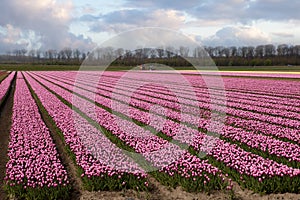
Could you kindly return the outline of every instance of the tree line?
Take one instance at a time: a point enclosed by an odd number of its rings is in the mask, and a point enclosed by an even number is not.
[[[109,60],[114,60],[112,65],[127,66],[133,66],[149,62],[165,64],[171,66],[188,66],[191,64],[183,58],[198,59],[204,56],[210,56],[216,64],[218,66],[254,66],[277,65],[300,65],[300,45],[293,45],[281,44],[276,46],[272,44],[265,44],[267,45],[249,46],[243,46],[239,47],[233,46],[229,47],[219,46],[214,47],[206,46],[199,48],[191,49],[188,47],[181,46],[177,48],[171,46],[155,48],[155,49],[138,47],[132,51],[121,48],[115,49],[111,47],[97,48],[91,52],[87,52],[77,49],[65,48],[61,50],[57,50],[51,49],[43,51],[41,50],[32,50],[20,49],[6,52],[6,54],[0,56],[0,61],[3,63],[26,63],[49,64],[66,64],[79,65],[87,58],[93,63],[97,64],[102,61]]]

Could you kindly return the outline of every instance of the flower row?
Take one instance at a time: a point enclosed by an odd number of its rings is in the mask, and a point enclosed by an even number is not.
[[[42,119],[37,106],[20,72],[18,73],[16,83],[13,106],[12,123],[10,133],[10,141],[8,147],[8,161],[6,165],[6,173],[5,180],[8,192],[21,197],[30,198],[35,198],[39,196],[41,199],[50,198],[65,198],[68,196],[69,184],[67,172],[59,158],[59,155],[48,128],[46,126]]]
[[[61,101],[53,94],[43,87],[31,77],[27,73],[25,77],[26,77],[34,91],[40,100],[45,109],[52,118],[55,124],[61,132],[63,139],[70,150],[74,159],[74,160],[81,170],[79,170],[86,189],[91,190],[119,190],[123,188],[132,188],[142,190],[147,189],[148,185],[146,172],[141,168],[130,158],[123,153],[122,150],[112,143],[97,129],[93,126],[85,119]],[[133,182],[127,181],[129,180],[133,180]]]
[[[218,148],[215,148],[216,154],[212,153],[208,155],[212,156],[216,160],[222,162],[226,166],[234,169],[242,174],[257,178],[257,180],[264,179],[267,175],[269,179],[274,176],[279,176],[280,172],[283,176],[294,177],[292,181],[294,186],[295,181],[297,181],[295,177],[300,173],[297,170],[277,163],[245,151],[239,148],[235,145],[231,145],[223,141],[217,139]],[[202,144],[200,140],[194,140],[195,135],[203,139],[203,134],[194,131],[185,127],[185,129],[176,132],[176,128],[178,129],[178,125],[177,127],[175,122],[172,124],[176,126],[173,128],[167,129],[165,130],[173,130],[172,134],[176,134],[174,138],[182,142],[191,144],[195,149],[200,150],[197,146]],[[256,163],[257,160],[264,162],[266,166],[271,167],[270,171],[266,170]],[[245,161],[244,165],[240,167],[241,161],[246,153],[249,157],[249,160]],[[95,100],[99,103],[106,102],[108,107],[109,103],[109,100],[100,99],[103,101],[97,101],[98,95]],[[146,113],[135,115],[142,117],[141,121],[145,120]],[[228,156],[228,152],[224,149],[228,148],[228,144],[232,152]],[[60,86],[68,87],[68,84],[59,83]],[[265,185],[269,184],[271,180],[261,183]],[[81,93],[88,94],[88,91],[82,90]],[[225,162],[233,163],[236,165],[231,165]],[[68,89],[72,90],[72,85],[71,87],[70,84]],[[122,107],[120,107],[121,109],[117,111],[122,111]],[[193,137],[187,137],[191,135],[191,132]],[[260,176],[256,175],[261,172]],[[280,185],[280,182],[275,183]],[[288,187],[283,189],[288,190]],[[80,91],[76,88],[77,92]],[[118,106],[122,106],[119,103]],[[159,119],[155,121],[161,121]],[[214,140],[211,137],[210,140]],[[206,149],[200,149],[203,151]],[[51,80],[54,82],[56,80]],[[170,135],[168,136],[174,136]]]
[[[72,102],[75,107],[80,107],[81,110],[107,130],[117,137],[127,145],[135,150],[135,152],[141,154],[145,159],[149,163],[158,170],[153,173],[155,177],[163,183],[173,186],[180,185],[184,187],[188,190],[219,189],[221,185],[225,185],[222,181],[221,175],[222,177],[221,171],[212,165],[208,164],[206,160],[202,160],[192,155],[184,149],[183,151],[180,147],[154,135],[149,131],[146,130],[132,122],[128,121],[110,113],[102,108],[98,107],[82,98],[76,97],[69,91],[63,89],[59,86],[50,83],[40,78],[36,77],[39,81],[59,95],[64,98],[67,102],[71,103]],[[187,165],[184,169],[181,167],[183,163],[187,163]],[[218,182],[220,184],[211,184],[214,182]],[[174,173],[177,175],[173,177]]]
[[[199,125],[201,128],[217,134],[236,142],[247,145],[249,147],[262,151],[280,158],[281,157],[286,158],[286,164],[290,161],[294,161],[291,165],[296,167],[300,159],[300,149],[298,145],[293,144],[275,139],[271,137],[253,133],[252,132],[248,132],[240,128],[233,127],[217,122],[223,120],[221,119],[214,121],[203,119]],[[112,99],[106,98],[101,96],[97,94],[95,98],[96,102],[104,106],[119,112],[143,123],[154,127],[157,131],[161,131],[171,136],[175,135],[178,131],[178,127],[177,123],[170,120],[166,120],[163,116],[159,116],[155,115],[155,120],[153,118],[149,113],[138,109],[127,106],[128,102],[130,99],[123,95],[114,95],[114,98],[120,99],[118,103]],[[79,88],[75,90],[81,94],[86,94],[86,97],[91,97],[93,93]],[[71,90],[74,86],[54,80],[51,81],[58,84]],[[187,117],[185,115],[181,118],[184,122],[186,118],[190,121],[198,122],[196,117],[191,118],[191,116]],[[148,112],[151,107],[139,107]],[[159,114],[160,111],[152,110],[155,114]],[[109,92],[105,92],[105,96],[109,96]],[[104,93],[103,89],[96,92]],[[161,123],[154,123],[157,122]]]

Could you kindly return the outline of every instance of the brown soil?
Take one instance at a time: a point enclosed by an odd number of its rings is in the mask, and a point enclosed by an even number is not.
[[[11,122],[12,112],[13,102],[14,88],[15,84],[15,80],[14,80],[11,87],[8,92],[8,93],[5,98],[0,107],[0,199],[2,200],[7,199],[7,196],[4,190],[4,184],[3,180],[5,176],[5,174],[6,164],[8,160],[7,156],[7,152],[9,140]]]
[[[72,186],[73,190],[70,196],[70,199],[75,200],[79,199],[82,189],[82,184],[81,180],[77,175],[77,169],[70,157],[68,155],[65,149],[65,145],[63,141],[62,141],[60,137],[57,133],[54,126],[47,118],[44,114],[41,114],[44,121],[49,129],[54,142],[55,143],[59,154],[63,164],[66,168],[68,173],[70,182]]]

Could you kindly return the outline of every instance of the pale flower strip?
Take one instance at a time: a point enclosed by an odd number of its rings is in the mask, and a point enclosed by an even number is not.
[[[273,71],[267,72],[252,72],[234,71],[219,71],[220,75],[229,76],[239,76],[237,77],[243,76],[248,78],[249,77],[254,77],[275,78],[283,78],[300,79],[300,74],[297,72],[271,72]],[[190,75],[199,74],[199,72],[195,71],[182,71],[181,73],[186,75]],[[200,73],[203,75],[216,75],[216,72],[210,71],[212,72],[207,71],[203,72]]]
[[[147,177],[146,172],[142,169],[130,158],[123,153],[122,150],[117,147],[112,143],[98,130],[90,124],[78,114],[58,99],[55,95],[51,93],[29,76],[26,73],[26,78],[41,101],[43,105],[58,127],[62,132],[64,136],[66,144],[70,146],[71,151],[75,154],[77,163],[83,170],[83,174],[80,176],[94,177],[92,176],[101,177],[106,174],[112,176],[115,174],[122,176],[126,173],[130,173],[138,177]]]
[[[274,135],[280,138],[286,138],[293,141],[300,142],[300,138],[299,131],[295,129],[267,123],[255,120],[239,118],[231,116],[227,116],[226,119],[227,124],[238,126],[241,128],[247,129],[250,131],[254,131],[257,133],[263,133],[267,135]],[[170,118],[191,124],[204,129],[209,129],[208,125],[212,122],[209,120],[201,119],[200,121],[196,118],[188,114],[184,113],[180,113],[174,110],[169,109],[165,107],[166,115]],[[151,103],[151,99],[147,96],[143,96],[139,99],[131,98],[130,104],[144,109],[149,110],[153,104]],[[111,93],[106,93],[105,91],[114,91],[106,88],[100,87],[102,88],[97,90],[99,94],[107,96],[111,96]],[[169,102],[170,101],[165,101],[161,99],[153,99],[156,101],[152,103],[157,103],[160,105],[166,106],[165,102]],[[125,90],[119,90],[118,92],[123,95],[128,95]],[[238,128],[234,130],[242,131],[246,132]],[[122,100],[127,99],[123,96]],[[228,125],[227,129],[231,128]],[[261,145],[255,144],[259,146]],[[88,88],[87,86],[84,87]],[[72,82],[69,83],[72,84]],[[261,147],[264,148],[266,147]]]
[[[152,91],[141,90],[136,92],[138,98],[138,93],[149,96],[152,101],[159,101],[158,98],[161,99],[166,100],[167,103],[164,105],[175,110],[180,108],[174,104],[174,98],[177,98],[177,102],[186,102],[185,105],[190,106],[196,103],[192,102],[198,102],[198,105],[195,107],[204,108],[208,110],[214,109],[213,110],[222,112],[224,109],[224,102],[226,102],[226,113],[237,116],[240,112],[240,116],[246,118],[249,114],[256,119],[264,121],[269,121],[273,123],[291,127],[292,128],[300,128],[300,121],[295,119],[300,119],[299,113],[291,112],[286,112],[274,109],[269,109],[267,108],[249,105],[243,105],[243,102],[239,103],[232,103],[226,100],[226,101],[218,99],[214,99],[213,103],[217,105],[213,105],[210,98],[215,98],[213,94],[209,97],[210,96],[205,97],[197,98],[197,101],[189,98],[191,96],[181,97],[181,94],[175,96],[163,94],[159,92],[161,90],[158,88]],[[187,110],[193,114],[198,115],[197,109],[190,108]],[[118,88],[114,88],[115,91],[118,92]],[[269,114],[279,115],[277,116],[273,116]]]
[[[300,137],[299,132],[294,128],[284,127],[283,125],[270,124],[267,122],[270,117],[275,118],[267,115],[256,114],[251,112],[240,110],[233,110],[233,108],[231,114],[235,116],[227,116],[226,120],[227,120],[229,124],[238,124],[242,125],[242,124],[247,122],[248,126],[241,126],[245,128],[252,127],[252,130],[260,131],[265,134],[269,135],[274,133],[277,137],[286,138],[293,140],[298,142]],[[182,116],[178,115],[178,111],[170,109],[170,105],[175,105],[170,103],[170,99],[168,100],[161,99],[150,97],[158,93],[154,91],[151,94],[149,91],[147,95],[139,95],[133,94],[131,100],[130,104],[134,106],[143,107],[151,107],[151,103],[161,105],[165,107],[166,111],[168,117],[172,117],[174,119],[179,120],[190,123],[192,122],[187,121],[185,116],[190,114],[182,111]],[[126,95],[126,91],[120,88],[117,92],[123,95]],[[262,121],[253,120],[247,115],[255,115],[256,119],[260,119]],[[191,113],[194,113],[198,110],[191,107],[185,110],[194,111]],[[201,115],[208,116],[210,112],[205,112],[201,111]],[[208,103],[205,104],[207,105],[202,104],[202,108],[205,106],[208,111],[209,108],[207,104],[210,104]],[[177,106],[172,106],[173,109],[178,109],[179,105],[177,102]],[[265,128],[257,129],[258,125]],[[239,113],[241,113],[244,118],[240,118]],[[274,127],[280,131],[274,132]],[[289,119],[282,119],[284,120],[289,122]],[[100,94],[103,89],[98,91]],[[188,107],[189,100],[186,104]],[[278,124],[276,119],[274,122]],[[283,118],[277,118],[277,119],[281,119]],[[195,125],[195,123],[191,123]],[[116,91],[116,89],[113,90]]]
[[[238,127],[247,129],[250,131],[254,131],[258,133],[262,133],[268,135],[273,135],[280,138],[286,138],[293,141],[300,143],[300,139],[299,130],[295,129],[274,124],[270,124],[267,122],[255,120],[240,118],[236,116],[226,116],[226,123],[230,125],[238,126]],[[166,100],[154,98],[149,97],[148,95],[152,96],[158,92],[153,92],[146,95],[141,95],[138,97],[135,92],[131,97],[130,104],[137,107],[140,107],[147,110],[150,109],[153,104],[163,105],[167,116],[173,119],[188,123],[204,128],[202,122],[199,125],[197,121],[191,119],[196,118],[187,113],[183,112],[179,113],[179,111],[173,110],[169,108],[170,100]],[[125,89],[119,89],[118,91],[110,86],[107,85],[106,87],[102,87],[98,89],[98,93],[102,95],[107,95],[111,96],[111,93],[106,94],[108,93],[104,91],[118,92],[120,94],[124,95],[128,95]],[[209,117],[210,112],[205,112],[201,114]],[[193,109],[189,107],[188,111],[193,111]],[[176,108],[178,109],[179,105],[178,102]],[[205,124],[208,125],[207,121]]]
[[[286,115],[288,117],[292,117],[296,111],[296,115],[300,110],[300,107],[295,107],[294,101],[288,105],[284,105],[291,99],[279,99],[275,100],[266,98],[266,97],[261,95],[253,98],[249,96],[254,94],[240,92],[226,91],[226,97],[228,102],[232,102],[252,105],[255,106],[262,107],[270,109],[265,111],[270,112],[268,111],[274,112],[275,115],[278,114],[277,110],[283,110],[279,113]],[[197,80],[197,85],[192,85],[194,86],[192,92],[190,87],[179,85],[175,82],[171,84],[162,83],[169,88],[180,91],[180,96],[186,98],[194,100],[191,95],[196,92],[197,97],[205,97],[209,98],[212,97],[217,98],[220,94],[217,89],[213,94],[209,94],[207,90],[207,86],[204,84],[202,79]],[[113,72],[105,72],[101,77],[101,83],[107,83],[111,85],[113,83],[119,81],[120,78],[122,78],[122,82],[127,86],[129,86],[124,89],[128,90],[131,86],[142,83],[143,79],[143,76],[151,76],[151,74],[144,74],[140,73],[140,79],[135,79],[131,80],[125,79],[122,77],[112,78],[109,73]],[[161,85],[157,87],[154,85],[143,85],[143,90],[149,90],[154,89],[157,93],[168,94],[168,89],[161,88]],[[73,78],[77,77],[77,80],[84,78],[83,72],[79,72],[80,76],[78,78],[74,72],[71,76]],[[93,77],[87,73],[85,81],[90,80],[89,77]],[[69,74],[63,74],[60,76],[65,76],[70,77],[70,72]],[[290,110],[294,112],[286,113],[282,111],[288,111]],[[49,75],[49,73],[42,72],[44,73],[42,74]],[[171,75],[165,74],[166,78]],[[190,79],[190,76],[185,78]],[[225,83],[227,79],[224,79]],[[195,81],[194,79],[190,81]]]
[[[274,124],[270,124],[263,121],[253,120],[246,116],[243,116],[249,119],[247,119],[231,116],[227,116],[226,120],[228,124],[240,127],[241,128],[247,129],[250,131],[254,131],[257,133],[262,133],[268,135],[273,135],[280,138],[286,138],[293,141],[300,142],[300,138],[299,131],[295,129]],[[147,107],[151,107],[152,104],[147,103],[154,99],[154,103],[168,107],[170,104],[170,100],[166,100],[153,98],[152,99],[148,97],[144,98],[142,96],[138,100],[136,94],[133,94],[135,98],[131,98],[130,104],[143,108]],[[170,108],[165,108],[167,116],[177,120],[181,120],[181,121],[193,124],[198,126],[196,121],[190,119],[194,118],[185,113],[181,113],[182,115],[180,116],[177,111],[169,109]],[[102,87],[98,91],[98,94],[105,90],[110,91],[106,88]],[[126,90],[119,90],[118,92],[121,94],[126,94]],[[208,128],[204,127],[202,122],[198,125],[202,128]],[[204,125],[208,125],[207,121]],[[148,95],[154,95],[149,93]],[[210,113],[206,114],[207,115]]]
[[[247,119],[236,116],[227,115],[226,118],[225,124],[230,125],[236,126],[239,128],[245,129],[249,131],[253,131],[256,133],[262,133],[266,135],[275,136],[279,138],[285,138],[296,142],[300,144],[300,137],[299,130],[292,128],[286,127],[281,125],[271,124],[265,121],[252,120],[249,116]],[[196,119],[195,121],[195,116],[188,113],[173,110],[168,107],[164,107],[167,117],[187,123],[198,127],[207,129],[209,124],[212,122],[208,119],[200,119],[202,120]],[[131,98],[130,105],[147,110],[149,110],[153,105],[158,104],[164,106],[166,106],[165,100],[159,99],[155,99],[155,102],[147,96],[142,96],[138,98],[140,99],[135,98]],[[209,118],[209,111],[200,113],[206,118]],[[122,94],[125,95],[125,91],[122,91]],[[103,89],[101,93],[105,92]]]
[[[1,102],[2,101],[4,97],[7,93],[10,86],[15,74],[15,72],[10,73],[3,81],[2,79],[2,82],[0,84],[0,104]]]
[[[300,97],[300,94],[297,86],[292,87],[296,85],[298,81],[293,81],[277,80],[263,79],[247,78],[225,77],[223,78],[226,90],[230,90],[243,92],[247,92],[251,91],[257,94],[261,94],[270,96],[277,95],[284,98],[293,97]],[[199,76],[187,75],[185,76],[189,79],[193,86],[199,85],[199,80],[193,82],[193,80],[198,79]],[[214,76],[203,76],[207,82],[212,80],[216,80]],[[212,87],[218,89],[219,83],[215,82],[216,83],[211,85]],[[156,76],[156,73],[148,73],[147,77]],[[138,78],[140,73],[136,73],[136,77]],[[156,80],[152,77],[150,78],[150,80]],[[216,73],[217,77],[219,75]],[[172,83],[171,81],[168,82]]]
[[[10,132],[10,141],[8,147],[8,156],[9,160],[6,165],[6,175],[5,180],[10,186],[21,185],[25,188],[28,187],[34,188],[39,187],[49,187],[66,186],[69,182],[67,176],[67,172],[61,162],[55,145],[48,129],[40,116],[38,108],[21,74],[18,72],[16,84],[13,107],[12,124]]]
[[[157,87],[154,85],[147,85],[143,86],[143,90],[153,89],[159,93],[168,94],[169,89],[176,90],[180,91],[180,96],[184,98],[191,98],[194,100],[192,95],[196,92],[197,97],[204,98],[202,97],[213,98],[218,98],[221,93],[217,90],[212,93],[214,94],[209,94],[207,88],[206,84],[204,83],[202,79],[194,80],[194,77],[191,81],[195,82],[191,88],[189,85],[184,86],[175,82],[171,84],[161,83],[166,86],[168,89],[160,88],[161,84]],[[275,111],[277,110],[272,110],[273,108],[277,108],[281,110],[285,110],[286,111],[291,110],[295,112],[299,112],[300,108],[295,108],[293,104],[287,106],[283,105],[289,100],[285,99],[281,100],[273,101],[272,104],[269,103],[270,99],[266,102],[266,98],[260,95],[259,97],[249,100],[249,94],[234,92],[230,91],[226,91],[227,102],[232,102],[252,105],[255,106],[269,108],[268,112],[271,111],[275,114],[279,114]],[[143,81],[143,76],[141,73],[139,80],[135,79],[131,80],[126,79],[122,79],[123,84],[129,86],[129,87],[133,85]],[[168,75],[165,75],[168,80],[172,79],[172,76]],[[280,113],[289,116],[289,114],[284,112]],[[147,74],[143,75],[148,77],[152,75]],[[111,83],[112,78],[107,81]],[[189,81],[191,78],[186,76]],[[227,79],[224,79],[225,84]],[[152,82],[156,82],[153,79]],[[242,97],[247,97],[247,99]],[[282,104],[279,103],[282,102]],[[290,114],[293,115],[293,113]],[[123,77],[118,77],[121,78]]]
[[[229,78],[228,83],[226,87],[229,89],[245,91],[249,90],[259,94],[266,95],[276,95],[288,98],[289,97],[295,97],[299,98],[300,96],[298,81],[283,81],[279,80],[261,79],[257,79],[249,78],[242,81],[238,79],[234,81],[231,82],[229,81],[235,78]]]
[[[269,100],[275,99],[278,104],[277,100],[278,101],[283,104],[293,105],[295,100],[285,96],[286,95],[281,95],[280,91],[277,90],[281,88],[284,92],[289,91],[289,95],[296,96],[291,90],[291,86],[294,92],[298,92],[300,91],[296,88],[300,86],[298,86],[295,81],[285,81],[263,80],[250,79],[226,78],[223,79],[225,86],[226,92],[231,92],[240,94],[241,92],[248,96],[262,97]],[[195,88],[204,88],[206,91],[207,87],[206,82],[211,82],[210,89],[217,90],[221,89],[217,87],[220,83],[213,84],[213,81],[217,79],[207,76],[203,76],[203,78],[196,76],[183,76],[191,83],[185,84],[177,84],[176,79],[172,79],[172,76],[165,75],[163,76],[169,77],[165,79],[164,83],[172,87],[179,89],[182,87],[191,86],[191,85]],[[130,75],[134,82],[142,81],[145,82],[147,81],[152,82],[156,80],[157,73],[134,73],[137,75]],[[113,77],[119,78],[123,76],[124,72],[107,72],[103,75],[115,76]],[[251,89],[257,88],[261,89],[260,84],[265,86],[265,90],[260,93],[256,94],[257,93]],[[231,90],[230,86],[239,86],[240,88],[235,89]],[[268,95],[269,90],[274,91],[274,94]],[[272,83],[277,83],[277,86],[273,88],[274,84]],[[247,86],[247,90],[245,90],[245,86]]]
[[[256,119],[267,123],[269,120],[271,118],[275,124],[269,124],[272,126],[276,125],[278,121],[282,121],[286,124],[279,124],[283,126],[292,122],[290,119],[282,118],[277,118],[272,116],[268,116],[268,115],[250,112],[242,110],[230,109],[228,113],[237,117],[242,117],[251,120],[248,115],[254,116],[255,118]],[[151,101],[160,105],[168,107],[168,108],[179,109],[179,105],[178,102],[176,107],[174,103],[171,103],[174,101],[174,97],[172,97],[164,95],[158,97],[163,99],[161,99],[150,97],[153,96],[157,95],[157,90],[155,91],[146,93],[147,99],[147,101]],[[275,133],[279,137],[284,137],[284,135],[287,135],[288,139],[292,139],[294,136],[295,129],[285,130],[290,128],[286,127],[278,127],[281,129],[285,129],[283,133],[281,130],[281,134]],[[186,106],[190,106],[194,101],[187,101],[183,111],[192,113],[196,115],[198,115],[198,109],[193,109],[193,107],[189,107],[187,108]],[[143,96],[143,95],[138,96],[135,92],[133,95],[132,101],[133,105],[142,103],[143,102],[138,100],[144,97]],[[208,111],[210,108],[210,102],[207,102],[200,104],[199,108],[206,108]],[[122,89],[117,90],[117,88],[113,88],[114,92],[123,93],[126,91]],[[221,111],[225,108],[218,106],[220,107],[217,110]],[[292,116],[288,116],[290,117],[294,116],[295,117],[300,115],[298,114],[293,114]],[[169,110],[169,109],[167,113],[171,113],[176,111]],[[238,116],[239,112],[240,112],[242,116]],[[208,115],[210,113],[204,113],[204,115]],[[289,136],[289,132],[291,132],[291,136]],[[188,100],[184,99],[182,101],[186,101]],[[167,98],[169,100],[163,100]],[[99,91],[101,91],[102,87],[101,90],[99,87]],[[144,88],[143,89],[141,92],[143,92]]]
[[[299,175],[300,171],[298,169],[294,169],[282,164],[277,163],[277,162],[262,158],[262,157],[252,153],[247,152],[240,148],[235,145],[231,145],[223,141],[216,138],[212,138],[209,140],[215,140],[216,144],[216,147],[212,147],[211,152],[207,152],[217,160],[223,161],[227,161],[231,163],[235,163],[235,165],[228,165],[243,174],[244,173],[248,175],[256,177],[257,173],[261,171],[261,175],[266,175],[271,176],[278,175],[282,174],[287,175],[292,177],[296,175]],[[204,142],[202,146],[203,137],[207,141],[208,136],[202,133],[187,127],[183,125],[179,126],[175,122],[165,123],[170,126],[161,130],[168,135],[171,136],[177,135],[173,138],[185,143],[188,143],[194,147],[198,150],[207,151],[207,149],[199,149],[202,148],[207,148],[207,144]],[[261,166],[256,163],[256,159],[257,160],[264,163],[274,171],[262,171]],[[146,113],[142,114],[134,115],[131,117],[141,116],[138,120],[147,124],[147,118],[148,118]],[[245,155],[251,158],[254,160],[249,159],[241,169],[240,166],[240,159]],[[106,106],[109,106],[109,101],[104,100],[97,102],[100,103],[107,102]],[[69,86],[65,84],[59,83],[63,86]],[[227,147],[230,150],[224,151]],[[143,112],[137,110],[135,112]],[[170,135],[170,130],[173,130]],[[160,119],[156,120],[160,122]],[[226,148],[223,147],[226,146]],[[230,154],[227,153],[230,152]]]
[[[173,144],[156,136],[133,123],[122,119],[110,113],[99,107],[93,107],[94,105],[81,98],[80,102],[85,104],[85,108],[93,108],[94,110],[87,111],[86,114],[96,121],[102,126],[111,132],[128,145],[135,149],[136,152],[144,155],[145,159],[151,163],[161,171],[171,175],[174,171],[184,177],[188,174],[192,174],[192,177],[197,178],[201,177],[206,179],[206,183],[210,181],[209,177],[207,180],[208,175],[214,175],[219,174],[221,177],[221,171],[217,168],[209,164],[206,160],[202,160]],[[40,78],[35,77],[41,82],[69,102],[72,102],[73,94]],[[185,169],[178,169],[176,168],[183,163],[188,163]],[[97,116],[90,115],[93,111],[97,113]],[[119,123],[115,123],[117,118]],[[161,155],[159,158],[155,155]],[[206,176],[202,175],[207,172]],[[72,89],[71,85],[69,89]]]
[[[282,105],[268,105],[262,106],[265,102],[265,100],[258,100],[254,103],[244,99],[237,99],[236,97],[232,98],[226,93],[226,106],[235,109],[243,110],[253,112],[258,112],[264,114],[295,119],[300,119],[299,110],[300,109],[296,109],[296,111],[289,111],[282,109]],[[197,101],[205,103],[210,103],[210,99],[213,98],[215,104],[222,105],[224,104],[224,96],[218,96],[214,91],[214,94],[210,94],[205,91],[201,93],[196,89],[188,94],[183,94],[183,91],[189,88],[182,88],[177,92],[182,91],[175,97],[180,98],[189,99],[193,101]],[[154,97],[161,98],[170,97],[172,98],[172,94],[168,91],[162,92],[161,87],[157,86],[150,88],[152,89],[147,88],[142,91],[142,95],[149,94],[153,96],[154,95],[150,93],[155,93]],[[192,94],[193,95],[197,96],[197,98],[193,98]],[[171,101],[172,99],[166,99]],[[300,106],[300,99],[299,104]],[[195,91],[196,95],[194,93]],[[154,86],[156,85],[151,85]],[[147,90],[149,91],[144,91]]]
[[[300,149],[298,145],[293,144],[275,139],[271,137],[253,133],[244,130],[240,128],[237,128],[226,125],[219,124],[218,120],[214,121],[206,120],[201,120],[202,124],[201,128],[205,128],[209,131],[222,135],[223,137],[231,139],[232,141],[236,141],[241,142],[250,147],[265,151],[272,155],[280,157],[284,157],[293,161],[300,162]],[[126,110],[118,109],[122,113],[131,117],[145,124],[153,126],[157,131],[161,131],[169,136],[173,136],[177,134],[181,131],[181,127],[188,130],[192,133],[192,129],[184,125],[180,125],[168,119],[164,119],[163,117],[159,116],[155,116],[157,123],[151,120],[151,115],[147,112],[131,107],[130,106],[130,111],[126,113]],[[96,102],[105,106],[114,110],[113,103],[114,100],[100,96],[101,95],[96,95]],[[125,101],[131,98],[127,98],[123,95],[115,95],[116,98],[125,103],[122,107],[127,108],[125,105],[131,103]],[[55,83],[72,90],[73,86],[60,82],[61,81],[51,80]],[[91,96],[91,92],[86,91],[79,89],[76,90],[81,94],[85,93],[87,97]],[[151,107],[140,107],[148,112]],[[109,96],[109,92],[106,92],[105,96]],[[97,90],[98,93],[103,91]],[[217,129],[212,125],[216,125]],[[158,122],[165,122],[162,124]],[[118,105],[122,105],[119,102]]]
[[[184,86],[175,82],[171,84],[167,84],[167,82],[161,83],[167,86],[167,88],[177,90],[181,92],[180,96],[186,94],[182,97],[192,98],[191,94],[196,93],[198,97],[201,97],[209,95],[215,97],[216,99],[216,95],[220,95],[220,92],[218,90],[214,90],[213,94],[208,94],[207,86],[206,85],[201,78],[193,76],[185,76],[189,81],[194,82],[193,84]],[[243,102],[252,105],[263,106],[259,103],[267,100],[273,102],[272,107],[276,108],[278,104],[280,109],[283,109],[285,104],[289,103],[288,109],[293,109],[293,106],[295,106],[295,100],[286,97],[282,98],[275,97],[276,101],[269,99],[264,95],[256,96],[257,98],[249,102],[249,97],[254,94],[246,93],[235,91],[226,91],[226,97],[228,102],[232,101],[238,103],[240,98],[247,97],[247,99],[244,99]],[[129,80],[122,77],[121,81],[126,85],[139,84],[139,82],[145,82],[145,79],[149,81],[155,82],[155,75],[148,74],[144,75],[140,73],[138,79]],[[154,88],[158,93],[163,93],[167,91],[162,88]],[[144,87],[146,91],[148,87],[153,89],[154,86],[148,85]],[[171,80],[172,76],[165,75],[167,80]],[[226,87],[227,80],[226,78],[223,80]],[[237,81],[232,79],[229,81]],[[192,91],[191,90],[191,85],[193,86]],[[299,109],[294,111],[296,112],[300,110]],[[247,91],[251,93],[251,90]],[[149,79],[144,78],[145,76]],[[203,77],[206,79],[208,77]],[[209,89],[214,89],[213,87]],[[299,100],[298,104],[299,106]],[[293,86],[296,87],[298,86]]]

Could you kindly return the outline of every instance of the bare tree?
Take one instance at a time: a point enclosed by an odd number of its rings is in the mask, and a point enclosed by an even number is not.
[[[73,57],[78,60],[80,60],[80,57],[81,53],[79,49],[75,49],[74,51],[73,49]]]
[[[248,46],[248,50],[247,57],[249,58],[253,58],[255,55],[255,47],[251,46]]]
[[[265,45],[265,56],[269,56],[267,57],[274,56],[275,55],[276,49],[274,45],[272,44],[269,44]]]
[[[277,46],[277,55],[280,56],[284,56],[288,54],[288,48],[289,48],[287,44],[281,44]]]
[[[63,51],[65,56],[69,61],[72,57],[72,49],[70,48],[64,48]]]
[[[67,59],[66,58],[66,56],[64,50],[60,50],[58,54],[58,59],[63,60]]]
[[[41,58],[41,54],[42,54],[41,50],[37,49],[39,50],[36,50],[36,56],[38,60]]]
[[[115,54],[118,58],[122,58],[122,57],[124,53],[125,52],[123,48],[119,48],[115,50]]]
[[[179,49],[180,56],[184,57],[188,57],[189,51],[189,47],[180,46]]]
[[[35,57],[36,53],[36,51],[32,49],[28,52],[28,55],[31,57]]]
[[[265,52],[264,54],[265,48],[264,50],[264,45],[258,45],[260,46],[256,46],[255,50],[256,56],[261,58],[264,57]]]
[[[157,53],[158,55],[157,49],[152,48],[151,50],[150,48],[149,55],[151,59],[152,57],[152,59],[157,57],[158,56]]]
[[[164,47],[160,46],[162,47],[158,47],[156,50],[159,58],[162,58],[165,54],[165,52]]]
[[[233,57],[237,56],[237,47],[233,46],[232,46],[228,49],[230,49],[230,56],[234,56]]]
[[[175,51],[174,47],[170,46],[167,46],[166,48],[166,52],[167,58],[171,58],[171,56],[172,56],[174,51]]]

